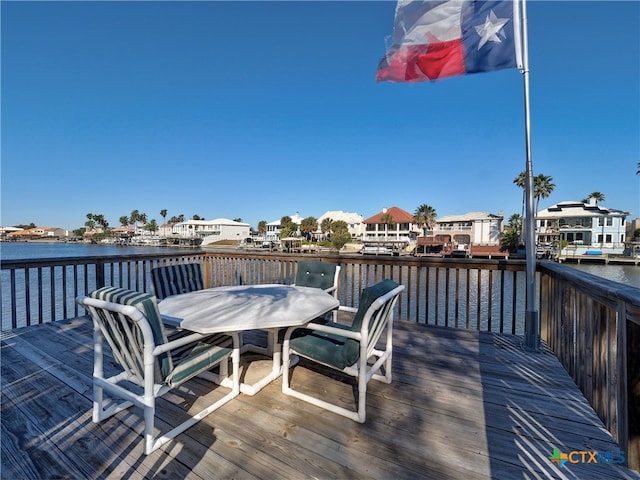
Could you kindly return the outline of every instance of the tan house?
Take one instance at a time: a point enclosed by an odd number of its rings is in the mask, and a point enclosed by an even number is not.
[[[8,234],[7,237],[12,240],[26,240],[47,239],[51,239],[53,240],[66,237],[68,236],[68,231],[64,229],[56,227],[37,227],[29,229],[15,231]]]

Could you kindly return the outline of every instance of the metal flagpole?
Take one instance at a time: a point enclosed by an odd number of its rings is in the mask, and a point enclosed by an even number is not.
[[[536,271],[535,219],[534,204],[534,185],[531,152],[530,109],[529,81],[528,38],[526,7],[526,0],[522,0],[522,58],[523,66],[522,71],[524,83],[525,142],[526,154],[526,181],[525,185],[526,193],[525,234],[526,268],[526,298],[524,347],[531,350],[539,350],[540,342],[539,314],[537,308]]]

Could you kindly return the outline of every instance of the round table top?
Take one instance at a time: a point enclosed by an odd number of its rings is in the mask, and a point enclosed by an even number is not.
[[[297,325],[302,325],[338,307],[339,301],[330,294],[317,288],[277,284],[258,285],[226,286],[206,289],[167,297],[158,304],[161,315],[185,329],[201,333],[209,333],[239,331],[256,329],[282,328]]]

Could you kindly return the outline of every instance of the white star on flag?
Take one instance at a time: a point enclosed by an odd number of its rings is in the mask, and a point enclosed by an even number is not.
[[[484,24],[480,26],[476,26],[475,29],[478,34],[481,38],[478,46],[478,50],[486,43],[489,41],[500,43],[502,43],[502,41],[498,35],[501,35],[504,39],[505,35],[501,30],[509,20],[508,18],[497,18],[492,9],[487,17]]]

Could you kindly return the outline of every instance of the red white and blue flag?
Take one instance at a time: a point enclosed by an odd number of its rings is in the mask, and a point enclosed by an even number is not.
[[[521,26],[519,0],[485,1],[452,0],[438,1],[399,0],[396,7],[392,44],[378,66],[376,77],[377,81],[402,82],[416,82],[434,80],[453,76],[511,68],[522,68],[521,53]]]

